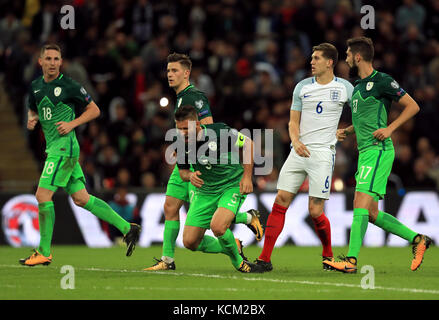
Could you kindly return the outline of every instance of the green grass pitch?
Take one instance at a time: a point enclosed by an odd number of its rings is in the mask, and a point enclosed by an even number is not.
[[[176,248],[176,271],[146,272],[141,270],[153,264],[152,257],[161,257],[161,245],[148,248],[137,248],[130,258],[125,257],[125,248],[117,247],[102,249],[93,249],[82,246],[53,246],[54,261],[50,266],[25,267],[18,264],[18,260],[30,254],[30,248],[14,248],[3,246],[0,249],[0,299],[118,299],[175,300],[265,300],[328,299],[377,299],[381,300],[402,299],[418,300],[439,299],[439,248],[433,247],[427,250],[422,266],[417,272],[410,271],[411,256],[411,247],[393,248],[361,248],[358,274],[346,274],[321,270],[320,247],[307,247],[285,246],[274,250],[272,258],[274,271],[262,274],[243,274],[234,270],[227,256],[219,254],[206,254]],[[74,267],[74,289],[62,289],[61,285],[64,276],[73,274],[60,272],[65,264]],[[262,250],[255,246],[244,247],[245,254],[253,261]],[[373,267],[374,290],[362,288],[362,282],[371,286],[372,273],[367,265]],[[347,248],[334,248],[334,255],[346,253]]]

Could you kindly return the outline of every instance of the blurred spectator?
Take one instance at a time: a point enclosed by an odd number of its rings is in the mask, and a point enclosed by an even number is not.
[[[122,218],[131,223],[135,223],[140,224],[140,220],[138,210],[133,202],[129,197],[127,187],[124,185],[116,185],[116,191],[112,200],[111,199],[108,203],[113,210],[119,214]],[[111,225],[107,224],[109,229],[110,239],[114,241],[119,242],[122,235],[118,229]]]
[[[437,187],[435,181],[428,176],[429,167],[425,159],[421,158],[417,158],[414,163],[413,170],[413,174],[407,182],[407,187],[411,188],[434,189]]]
[[[403,32],[409,25],[413,23],[419,30],[423,30],[426,15],[425,8],[416,2],[416,0],[403,0],[404,4],[399,7],[396,12],[395,16],[396,26],[400,32]]]

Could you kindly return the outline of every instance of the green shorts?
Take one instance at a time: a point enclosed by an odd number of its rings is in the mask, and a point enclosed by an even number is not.
[[[85,188],[85,178],[77,158],[72,158],[60,156],[54,156],[48,155],[40,178],[38,186],[55,192],[60,187],[64,188],[69,195]]]
[[[166,196],[169,196],[191,203],[196,189],[190,182],[186,182],[181,179],[177,165],[176,165],[170,176],[167,186],[166,192]]]
[[[246,195],[241,195],[239,187],[232,187],[216,194],[205,194],[197,191],[188,211],[185,225],[198,227],[206,229],[209,229],[212,218],[218,207],[225,208],[231,211],[236,215],[238,212],[246,197]]]
[[[389,175],[390,175],[395,155],[394,150],[376,150],[372,149],[363,152],[359,154],[358,165],[357,171],[355,175],[356,182],[356,186],[355,190],[361,192],[371,195],[376,200],[383,199],[386,192],[386,188]]]

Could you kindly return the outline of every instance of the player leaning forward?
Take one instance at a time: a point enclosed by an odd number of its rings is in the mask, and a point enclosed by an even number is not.
[[[55,219],[55,211],[52,199],[53,195],[58,188],[64,188],[72,198],[75,204],[89,211],[99,218],[113,225],[120,230],[128,247],[126,255],[131,256],[140,233],[140,226],[127,222],[122,218],[104,201],[89,194],[85,188],[85,178],[78,161],[80,150],[74,129],[78,126],[86,123],[98,117],[101,112],[85,89],[76,82],[60,73],[62,61],[60,48],[56,45],[45,45],[41,50],[39,62],[42,68],[43,75],[32,82],[28,102],[28,117],[27,128],[32,131],[39,120],[46,140],[46,148],[47,158],[40,178],[36,195],[39,211],[40,245],[30,257],[18,261],[24,265],[32,266],[40,264],[47,265],[52,262],[52,256],[50,251]],[[78,111],[82,113],[79,117],[75,117]]]
[[[342,141],[350,134],[356,134],[359,153],[354,202],[353,219],[350,235],[349,250],[346,257],[341,257],[341,262],[325,261],[324,263],[338,271],[346,273],[355,273],[357,269],[357,259],[369,221],[387,232],[394,234],[412,243],[413,257],[410,270],[417,270],[421,264],[426,250],[432,242],[429,237],[417,233],[406,226],[391,215],[378,209],[378,200],[384,198],[388,178],[391,170],[395,155],[393,144],[390,135],[405,122],[414,116],[419,110],[419,106],[399,85],[391,76],[373,69],[372,63],[374,54],[374,48],[371,38],[359,37],[347,40],[347,56],[346,61],[351,68],[356,68],[360,79],[356,81],[352,97],[352,119],[353,125],[347,128],[337,130],[337,138]],[[399,102],[404,108],[400,115],[391,123],[387,125],[388,114],[392,101]]]
[[[147,271],[175,270],[176,266],[174,257],[177,237],[180,229],[180,220],[179,211],[185,202],[191,202],[195,189],[190,183],[182,181],[177,166],[175,166],[169,179],[166,190],[166,197],[164,205],[165,222],[164,225],[162,255],[161,259],[155,259],[156,263],[153,266],[143,269]],[[184,54],[177,53],[173,53],[168,56],[167,73],[168,83],[171,88],[173,88],[177,96],[177,103],[175,107],[174,114],[182,106],[191,106],[197,111],[200,124],[205,125],[214,123],[208,99],[204,94],[190,83],[190,76],[192,65],[190,57]],[[263,230],[259,218],[259,211],[252,209],[246,212],[240,212],[236,214],[234,223],[244,223],[255,234],[258,241],[262,240]]]
[[[338,59],[337,49],[329,43],[323,43],[314,47],[311,61],[312,77],[304,79],[297,84],[294,90],[290,114],[289,132],[292,143],[292,149],[280,172],[277,188],[278,192],[266,225],[266,232],[263,250],[256,262],[267,271],[272,271],[271,255],[277,239],[283,229],[285,221],[285,215],[290,204],[293,200],[305,178],[309,176],[309,212],[323,247],[322,254],[323,261],[334,260],[331,245],[331,236],[330,223],[323,211],[325,200],[329,199],[335,156],[336,132],[338,124],[344,105],[350,102],[353,87],[347,80],[335,77],[333,71]],[[322,266],[326,269],[326,265]]]
[[[188,181],[197,188],[189,208],[183,234],[183,243],[187,249],[209,253],[222,253],[229,256],[233,266],[240,272],[262,272],[261,268],[247,261],[243,255],[240,242],[235,239],[233,233],[229,228],[247,195],[253,191],[252,177],[253,169],[253,142],[247,137],[223,123],[201,125],[196,111],[191,105],[179,107],[175,115],[176,126],[179,133],[181,147],[177,151],[178,170],[183,181]],[[211,229],[215,237],[205,235],[206,229]],[[240,161],[239,150],[242,150],[242,165]],[[189,170],[191,164],[194,171]]]

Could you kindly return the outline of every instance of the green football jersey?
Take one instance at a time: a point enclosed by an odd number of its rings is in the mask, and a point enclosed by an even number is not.
[[[386,128],[388,119],[389,110],[393,101],[398,101],[406,93],[392,77],[384,73],[374,70],[370,76],[356,81],[352,96],[351,111],[352,109],[352,121],[356,135],[359,153],[367,149],[388,150],[393,149],[393,144],[390,137],[381,142],[373,137],[373,132],[381,128]]]
[[[243,167],[239,160],[239,146],[242,146],[245,140],[245,136],[223,123],[213,123],[215,124],[202,125],[203,131],[201,138],[196,142],[196,150],[187,150],[186,155],[185,164],[178,164],[179,169],[189,169],[191,164],[194,171],[201,171],[200,177],[204,182],[203,186],[198,190],[203,193],[217,193],[231,187],[238,187],[244,171]],[[190,160],[196,159],[195,163]]]
[[[183,90],[177,94],[177,103],[175,108],[174,113],[178,110],[179,107],[189,105],[193,107],[197,110],[198,114],[198,119],[201,120],[207,117],[212,116],[208,99],[207,98],[204,93],[191,84]]]
[[[60,121],[69,122],[75,119],[77,113],[80,115],[87,105],[92,102],[92,98],[80,84],[68,77],[60,73],[57,78],[49,82],[45,82],[43,76],[38,78],[32,82],[29,94],[28,104],[28,108],[37,113],[39,118],[46,141],[46,148],[45,152],[48,154],[69,157],[79,157],[80,151],[79,144],[74,130],[65,135],[60,135],[55,124]]]

